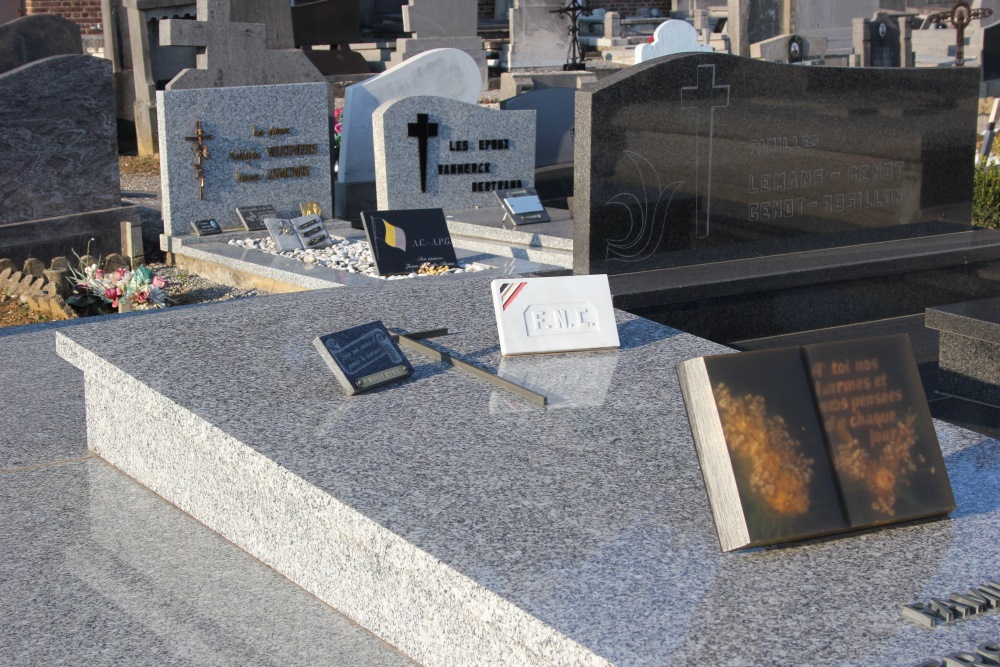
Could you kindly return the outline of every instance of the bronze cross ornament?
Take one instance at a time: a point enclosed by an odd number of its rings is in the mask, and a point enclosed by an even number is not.
[[[936,13],[930,16],[928,20],[935,24],[939,24],[948,19],[956,30],[956,54],[954,66],[958,67],[964,65],[964,30],[974,20],[988,18],[993,14],[993,10],[989,8],[972,9],[966,0],[957,0],[950,11]]]
[[[202,160],[209,158],[208,146],[204,142],[215,138],[203,130],[200,119],[196,123],[196,129],[195,136],[185,137],[186,140],[195,142],[194,148],[195,152],[195,158],[194,167],[200,187],[200,199],[204,200],[205,173]]]

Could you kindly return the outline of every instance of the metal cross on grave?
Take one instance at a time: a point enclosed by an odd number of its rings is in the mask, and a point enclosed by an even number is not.
[[[419,154],[421,187],[421,192],[426,192],[427,165],[428,149],[428,138],[438,136],[438,123],[429,123],[429,114],[417,113],[417,122],[413,123],[408,123],[408,136],[412,138],[417,138]]]
[[[950,20],[951,24],[956,30],[956,53],[954,67],[964,66],[964,32],[972,20],[984,19],[992,16],[993,10],[989,8],[972,9],[966,0],[957,0],[950,11],[936,13],[926,19],[933,24],[939,24],[946,20]]]
[[[206,141],[211,140],[215,137],[206,133],[201,125],[201,121],[197,119],[195,136],[185,137],[186,140],[195,142],[194,148],[195,152],[195,159],[194,166],[196,174],[200,187],[200,199],[204,201],[205,172],[202,160],[209,158],[208,146],[203,143]]]
[[[697,86],[681,87],[681,107],[685,109],[694,109],[696,113],[695,176],[696,222],[696,238],[704,238],[709,235],[711,212],[711,189],[714,119],[715,109],[728,107],[730,103],[730,85],[715,85],[715,65],[698,65],[697,72]]]

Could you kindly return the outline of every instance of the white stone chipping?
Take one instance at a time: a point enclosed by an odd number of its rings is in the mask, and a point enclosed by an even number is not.
[[[346,271],[385,280],[394,280],[419,277],[425,277],[430,274],[412,273],[405,275],[382,276],[378,275],[368,241],[352,241],[336,237],[330,237],[335,243],[331,246],[319,249],[299,249],[280,252],[271,237],[260,238],[232,239],[227,244],[255,250],[333,269]],[[458,268],[447,270],[448,274],[470,273],[492,268],[481,263],[460,263]]]

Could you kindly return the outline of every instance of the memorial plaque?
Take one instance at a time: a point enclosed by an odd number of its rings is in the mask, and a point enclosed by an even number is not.
[[[413,368],[391,337],[381,321],[374,322],[317,337],[314,341],[315,346],[347,394],[352,395],[407,378],[413,373]]]
[[[378,208],[386,210],[397,208],[434,208],[459,209],[494,205],[494,191],[532,186],[534,182],[535,136],[535,111],[499,111],[440,97],[416,96],[386,102],[375,111],[373,120]]]
[[[222,231],[216,220],[212,219],[208,219],[204,220],[191,221],[191,226],[194,233],[199,236],[204,236],[218,234]]]
[[[332,244],[332,240],[321,218],[317,215],[307,215],[292,219],[266,218],[263,223],[280,251],[328,247]]]
[[[578,273],[621,273],[918,236],[937,231],[955,231],[970,223],[972,190],[978,95],[978,75],[973,69],[882,69],[803,67],[774,64],[721,54],[699,53],[671,56],[633,66],[577,92],[576,137],[574,271]]]
[[[956,505],[907,335],[899,335],[697,358],[678,364],[678,374],[719,536],[724,550],[786,541],[949,513]]]
[[[441,209],[414,209],[416,210],[365,211],[361,214],[364,231],[369,242],[379,275],[401,275],[415,272],[424,264],[454,268],[458,265],[444,213]]]
[[[259,231],[265,229],[264,220],[267,218],[272,218],[277,217],[277,212],[273,205],[258,205],[256,206],[242,206],[236,207],[236,211],[239,218],[244,227],[248,231]]]
[[[537,193],[533,188],[518,188],[520,189],[496,191],[496,195],[508,218],[516,225],[530,224],[550,221],[550,218]]]
[[[502,279],[492,281],[491,289],[502,354],[507,355],[606,349],[619,347],[619,338],[608,282],[606,275]]]

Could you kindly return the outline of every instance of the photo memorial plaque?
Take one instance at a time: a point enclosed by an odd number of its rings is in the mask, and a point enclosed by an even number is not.
[[[607,275],[538,278],[506,278],[492,281],[491,289],[502,354],[507,355],[606,349],[619,347],[619,339]]]
[[[379,275],[399,275],[417,272],[424,263],[436,267],[445,266],[454,269],[458,264],[450,234],[442,209],[415,209],[413,210],[365,211],[361,213],[363,227],[371,248]]]
[[[257,205],[255,206],[242,206],[236,207],[236,211],[239,218],[244,227],[248,231],[260,231],[266,229],[264,222],[265,218],[277,218],[277,213],[275,207],[271,205]]]
[[[520,225],[545,222],[550,221],[550,217],[541,202],[534,188],[521,188],[512,190],[500,190],[495,193],[502,206],[507,217],[516,225]]]
[[[679,364],[677,372],[723,551],[794,540],[944,514],[954,510],[955,503],[915,361],[906,334],[839,342],[695,358]]]
[[[364,392],[386,384],[402,380],[413,374],[413,368],[398,347],[381,321],[374,322],[317,337],[314,341],[315,346],[347,394],[352,395]]]
[[[221,228],[215,219],[207,219],[205,220],[197,220],[191,222],[191,226],[194,233],[199,236],[203,236],[219,234],[222,232]]]

